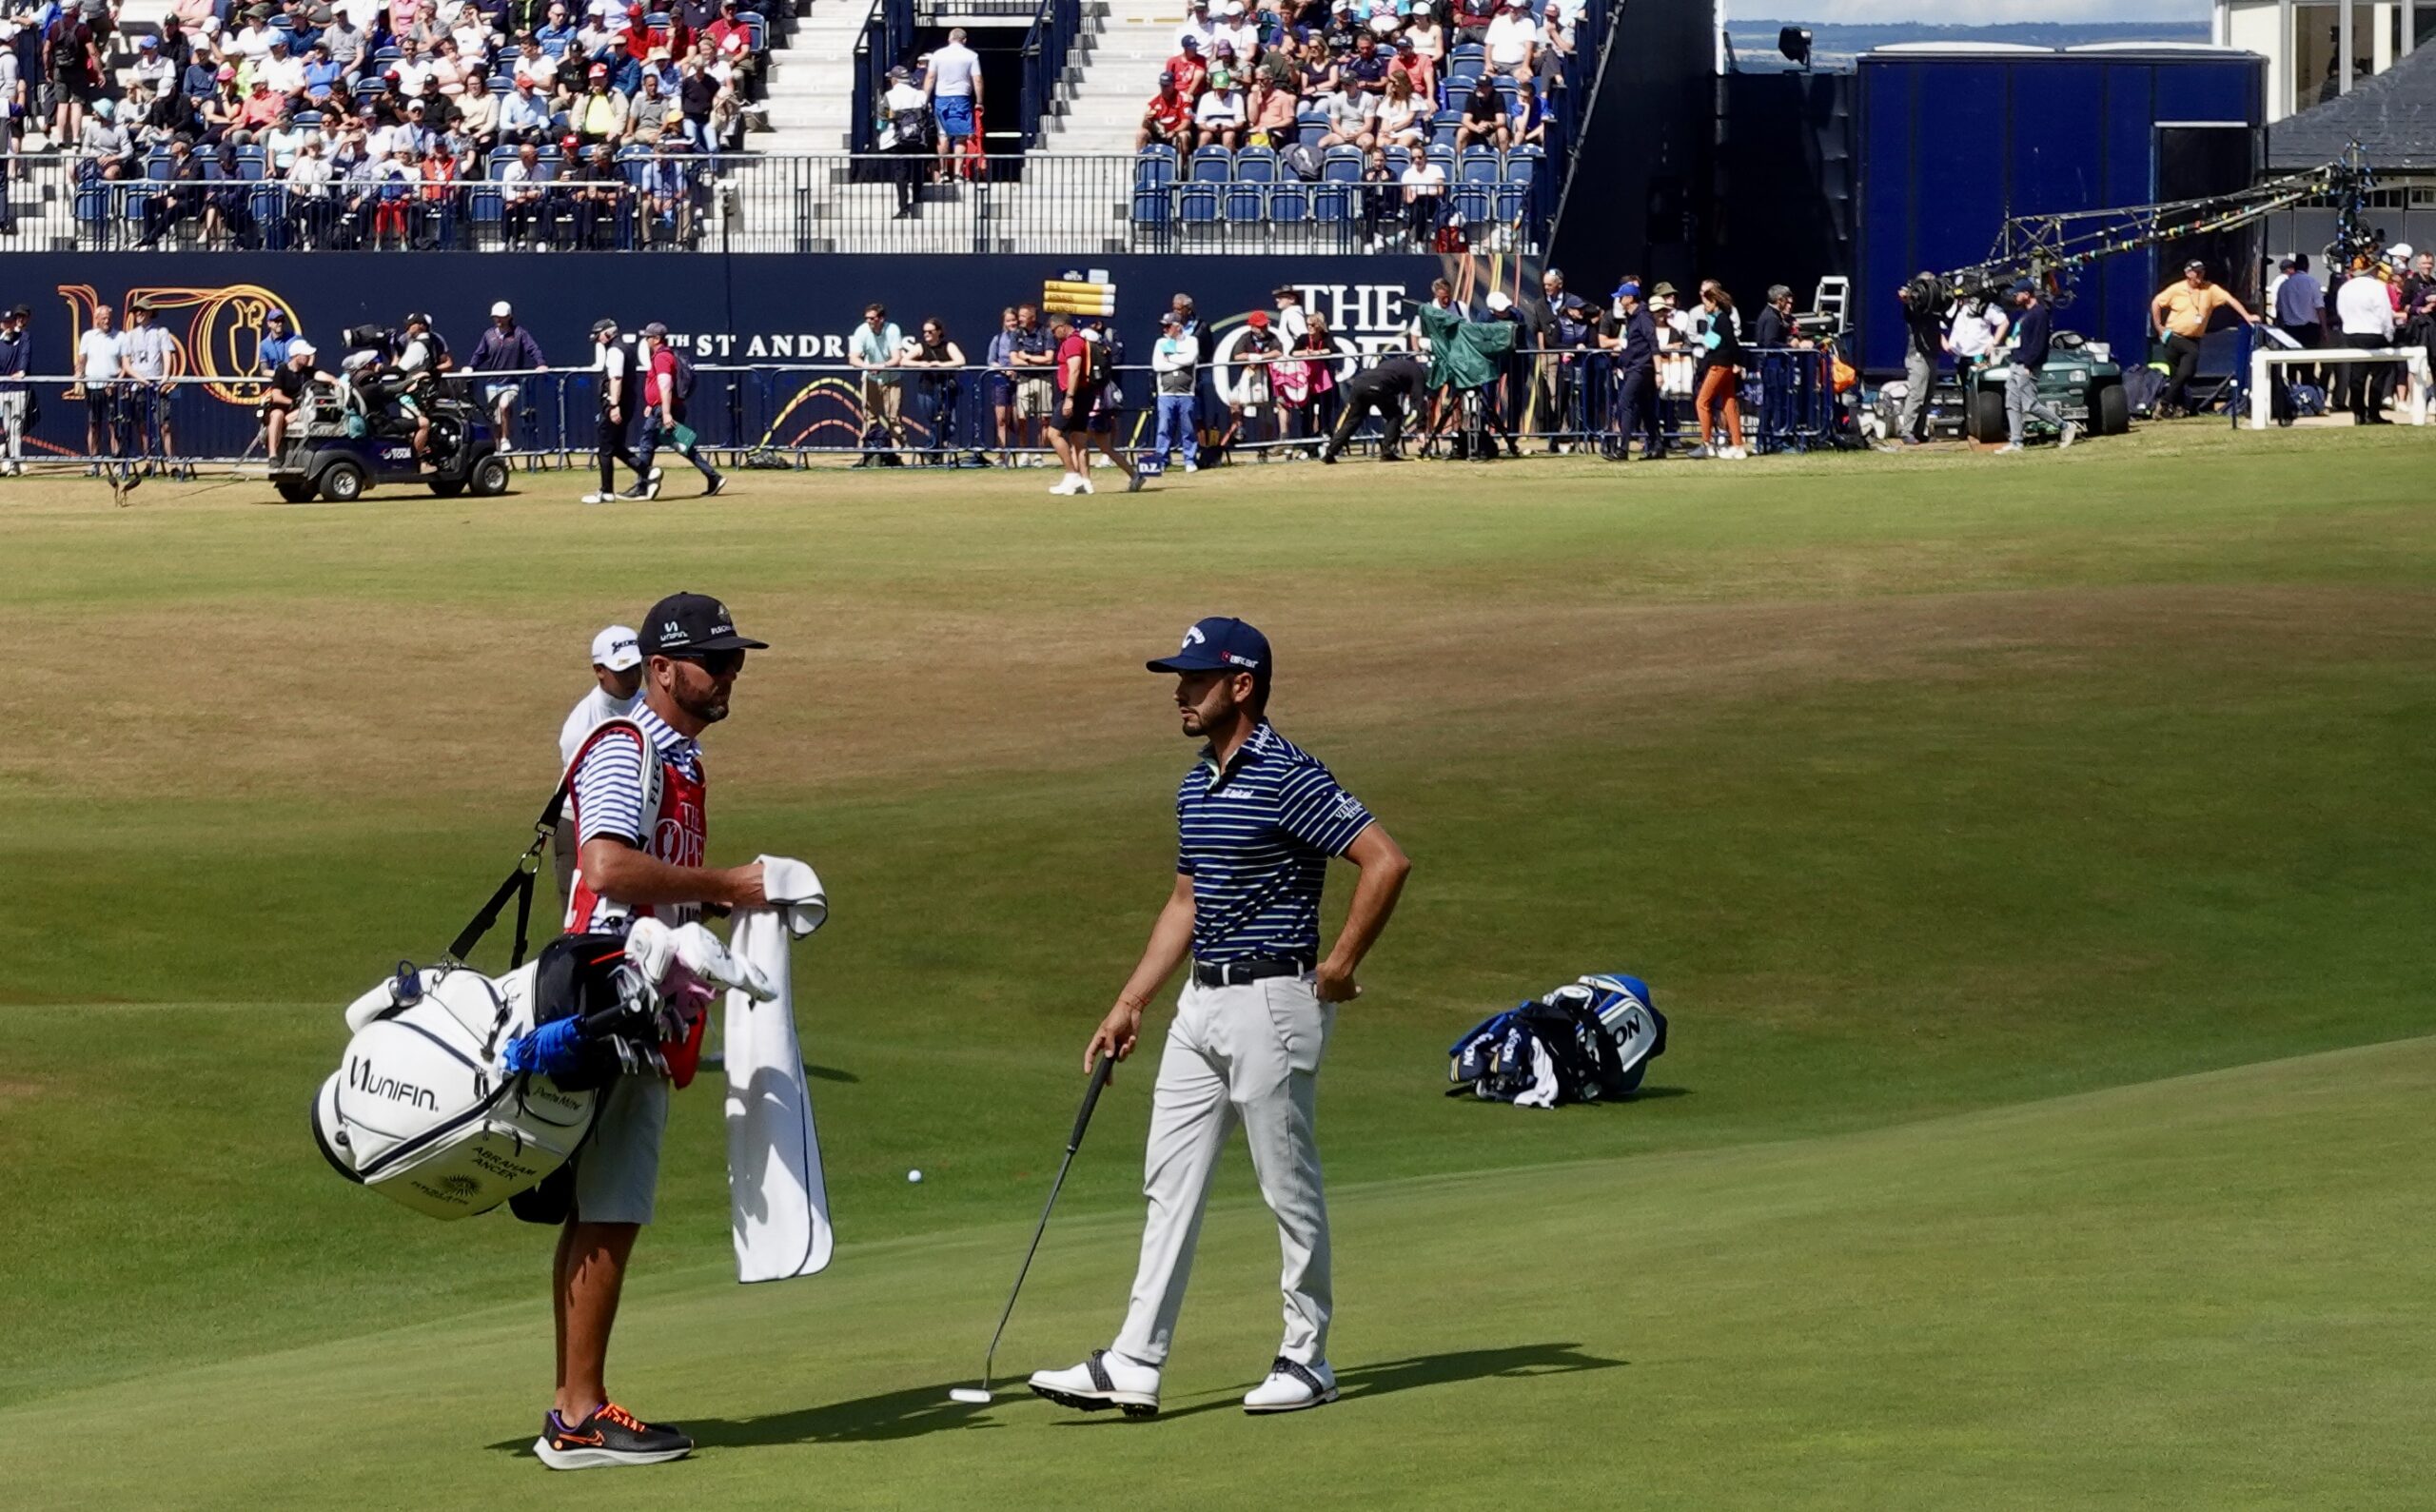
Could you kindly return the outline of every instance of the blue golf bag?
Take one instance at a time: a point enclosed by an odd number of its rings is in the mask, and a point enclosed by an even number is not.
[[[1667,1020],[1653,1005],[1646,985],[1637,977],[1618,973],[1586,976],[1483,1021],[1450,1047],[1449,1080],[1483,1100],[1504,1101],[1521,1107],[1553,1107],[1569,1102],[1593,1102],[1631,1095],[1642,1083],[1649,1061],[1665,1051]]]

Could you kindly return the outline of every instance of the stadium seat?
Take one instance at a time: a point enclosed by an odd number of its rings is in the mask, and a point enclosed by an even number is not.
[[[1444,174],[1449,185],[1458,179],[1456,155],[1452,147],[1443,147],[1433,145],[1424,150],[1425,160],[1439,167]]]
[[[1235,154],[1233,177],[1224,197],[1227,220],[1237,223],[1258,223],[1266,218],[1268,188],[1279,177],[1279,166],[1275,151],[1266,147],[1247,147]]]
[[[1539,148],[1527,147],[1509,152],[1504,158],[1503,182],[1498,189],[1496,215],[1501,220],[1511,221],[1521,218],[1528,202],[1543,157]]]
[[[1450,150],[1456,147],[1458,130],[1462,117],[1459,111],[1448,110],[1438,112],[1434,118],[1430,135],[1429,146],[1433,148],[1445,148]]]
[[[1296,125],[1296,139],[1303,145],[1317,150],[1328,128],[1326,116],[1322,112],[1306,111],[1298,115]]]
[[[1232,155],[1223,147],[1206,147],[1195,150],[1190,165],[1190,178],[1178,189],[1178,219],[1187,224],[1205,224],[1219,221],[1222,208],[1222,187],[1229,183],[1233,175]]]
[[[1401,147],[1387,148],[1385,155],[1389,173],[1400,180],[1403,173],[1412,166],[1412,156],[1408,150]]]
[[[513,90],[515,83],[511,74],[494,74],[487,82],[488,92],[496,96],[503,96]]]
[[[737,22],[747,29],[749,47],[754,53],[758,54],[766,52],[768,49],[768,23],[764,15],[757,11],[738,11]]]
[[[1298,180],[1289,179],[1277,184],[1268,190],[1268,220],[1274,225],[1299,225],[1311,217],[1312,188]]]

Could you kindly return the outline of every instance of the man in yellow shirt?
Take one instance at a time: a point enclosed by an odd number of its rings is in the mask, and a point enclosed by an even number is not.
[[[2231,307],[2245,323],[2255,323],[2255,317],[2230,292],[2208,279],[2205,264],[2194,259],[2185,265],[2183,279],[2164,288],[2151,303],[2151,322],[2171,365],[2168,383],[2159,403],[2159,414],[2189,412],[2188,386],[2196,370],[2201,341],[2217,307]]]

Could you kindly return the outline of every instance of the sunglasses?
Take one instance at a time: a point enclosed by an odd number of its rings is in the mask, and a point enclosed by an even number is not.
[[[745,660],[745,651],[738,649],[731,649],[673,656],[671,659],[693,662],[713,677],[730,676],[739,671]]]

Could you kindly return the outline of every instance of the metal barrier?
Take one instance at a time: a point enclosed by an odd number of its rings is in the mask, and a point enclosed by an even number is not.
[[[1030,148],[1037,144],[1045,121],[1053,110],[1059,87],[1073,42],[1081,31],[1083,13],[1081,0],[1041,0],[1021,48],[1023,74],[1020,119],[1023,147]]]
[[[502,182],[505,154],[454,181],[299,187],[275,178],[168,180],[167,159],[139,160],[123,178],[104,179],[90,164],[52,155],[3,159],[13,213],[0,220],[0,246],[30,250],[229,249],[297,252],[326,249],[651,252],[1037,253],[1066,259],[1100,254],[1191,252],[1360,253],[1405,246],[1399,187],[1281,180],[1273,193],[1300,185],[1294,216],[1271,215],[1267,192],[1149,178],[1135,155],[1009,154],[959,161],[942,177],[929,150],[914,154],[706,155],[628,148],[600,178],[552,149],[537,162],[538,184]],[[1478,220],[1465,230],[1483,248],[1527,251],[1540,244],[1553,201],[1553,174],[1540,174],[1509,220]],[[901,216],[897,184],[908,173],[917,180],[917,204]]]
[[[698,364],[687,419],[706,451],[728,465],[803,466],[819,458],[855,456],[880,464],[970,465],[1047,452],[1046,436],[1014,421],[1012,379],[977,363],[952,370],[891,369],[894,378],[874,387],[866,371],[839,363]],[[261,458],[257,382],[181,377],[138,397],[133,383],[117,383],[98,405],[72,378],[29,378],[45,413],[27,440],[31,459],[89,464],[118,455],[107,426],[128,421],[124,455],[178,463],[230,463]],[[1551,449],[1612,451],[1620,415],[1613,353],[1579,348],[1520,351],[1507,360],[1484,399],[1514,436]],[[1338,419],[1338,391],[1377,355],[1340,349],[1329,364],[1330,386],[1303,403],[1286,403],[1256,364],[1229,359],[1207,367],[1195,396],[1193,433],[1210,452],[1271,459],[1309,455]],[[513,461],[527,471],[591,466],[599,407],[597,373],[578,370],[450,374],[452,389],[487,418],[496,412],[495,385],[513,385]],[[1821,350],[1759,351],[1742,384],[1748,442],[1763,453],[1849,443],[1853,436]],[[1123,449],[1148,449],[1156,436],[1152,375],[1147,367],[1119,364],[1110,395],[1110,434]],[[1671,443],[1692,430],[1689,401],[1662,400],[1660,418]],[[88,424],[103,426],[104,451],[91,450]],[[1363,426],[1357,444],[1375,439],[1376,421]]]

